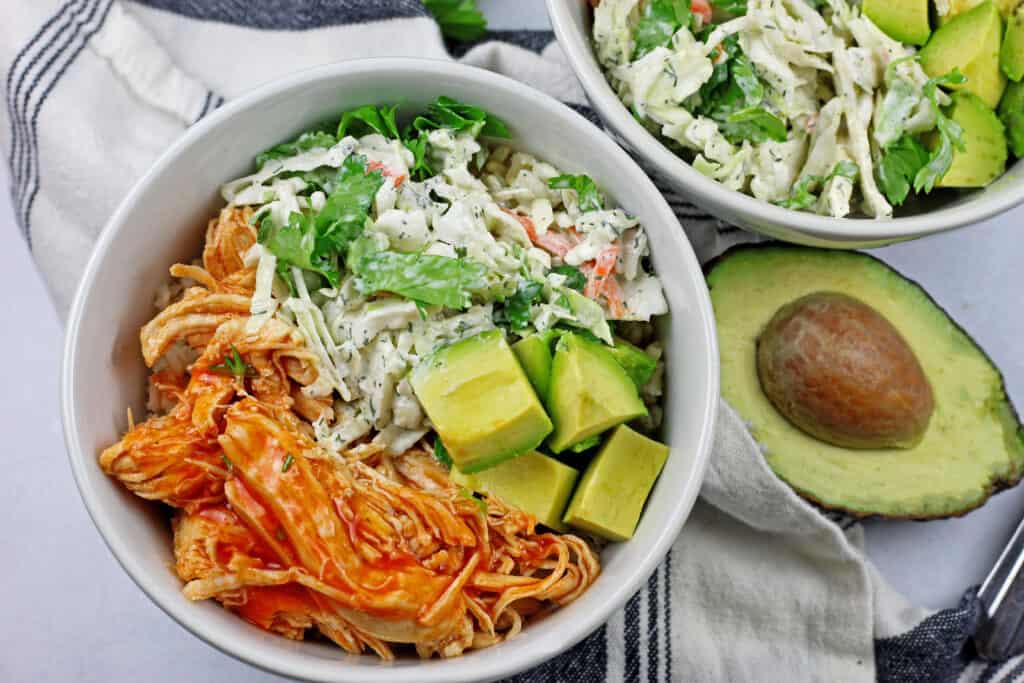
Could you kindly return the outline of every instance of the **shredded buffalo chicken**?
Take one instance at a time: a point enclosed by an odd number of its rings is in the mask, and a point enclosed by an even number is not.
[[[170,274],[196,282],[140,330],[142,357],[151,368],[176,344],[186,344],[199,356],[186,370],[157,369],[149,381],[174,407],[135,426],[100,455],[101,468],[139,496],[174,507],[173,527],[176,568],[188,599],[213,599],[261,628],[299,641],[315,630],[350,653],[372,652],[391,660],[395,644],[412,644],[420,657],[450,657],[515,636],[528,619],[576,599],[600,573],[598,558],[588,544],[576,536],[537,532],[535,518],[491,496],[483,507],[453,483],[425,446],[394,456],[364,441],[337,458],[322,451],[312,438],[309,421],[330,413],[330,402],[306,397],[301,389],[317,380],[316,357],[306,350],[300,330],[274,317],[251,331],[247,325],[256,270],[243,257],[256,239],[247,210],[226,209],[209,224],[201,266],[176,264]]]

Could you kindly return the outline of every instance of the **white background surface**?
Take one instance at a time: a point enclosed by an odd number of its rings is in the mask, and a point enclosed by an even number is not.
[[[159,611],[132,583],[108,552],[82,506],[67,466],[58,411],[58,378],[62,330],[14,220],[6,191],[0,195],[0,304],[5,328],[0,334],[0,419],[4,440],[0,488],[0,682],[145,680],[149,682],[281,680],[226,657],[191,636]],[[980,342],[1006,374],[1009,392],[1024,408],[1024,365],[1019,352],[1024,334],[1024,262],[1021,235],[1024,225],[1023,206],[1002,217],[950,234],[879,250],[875,253],[921,284]],[[869,554],[889,581],[916,603],[936,608],[954,605],[965,588],[980,582],[1024,511],[1024,487],[998,495],[983,508],[958,520],[920,522],[866,522]],[[494,28],[548,28],[542,1],[480,0]],[[0,169],[0,184],[7,187],[6,169]]]

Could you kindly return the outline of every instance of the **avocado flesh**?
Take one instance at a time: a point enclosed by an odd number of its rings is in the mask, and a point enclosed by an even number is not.
[[[1000,54],[1000,65],[1005,75],[1014,82],[1019,82],[1024,76],[1024,4],[1008,19]]]
[[[948,13],[944,16],[940,15],[937,22],[941,26],[947,23],[957,16],[966,12],[981,4],[987,0],[950,0]],[[1013,12],[1020,2],[1020,0],[995,0],[995,4],[999,12],[1003,18],[1008,18]]]
[[[999,56],[1003,30],[999,12],[990,0],[985,2],[964,13],[957,16],[934,32],[928,42],[919,53],[921,66],[929,77],[939,77],[947,74],[955,68],[959,69],[966,78],[966,82],[952,88],[956,90],[966,90],[977,95],[991,108],[995,109],[1006,86],[1006,78],[999,65]]]
[[[1003,125],[995,113],[979,98],[968,92],[957,92],[952,95],[952,103],[946,114],[963,128],[964,151],[954,149],[953,164],[935,186],[962,188],[983,187],[1002,175],[1005,170],[1007,155],[1007,142]]]
[[[895,40],[916,45],[922,45],[927,41],[931,31],[929,23],[929,0],[864,0],[862,4],[862,12],[885,33]]]
[[[1012,152],[1017,158],[1024,158],[1024,82],[1017,82],[1009,85],[1003,97],[998,111],[1001,122],[1004,124],[1009,145]]]
[[[542,401],[546,399],[549,387],[552,359],[549,338],[536,334],[524,338],[512,345],[512,349],[535,391]]]
[[[514,354],[499,330],[491,330],[440,349],[413,371],[411,381],[414,391],[451,457],[454,467],[465,473],[477,472],[536,448],[552,430],[552,424]]]
[[[557,343],[552,366],[552,372],[547,404],[548,411],[554,424],[554,430],[548,442],[549,447],[556,454],[576,444],[619,424],[648,414],[631,377],[619,364],[603,344],[586,339],[579,335],[570,333],[562,336]]]
[[[476,474],[464,474],[453,468],[450,475],[452,481],[478,493],[495,495],[508,504],[532,515],[542,524],[556,531],[567,531],[561,519],[579,474],[577,470],[554,459],[537,452],[529,452]]]
[[[624,425],[619,425],[589,464],[562,520],[566,523],[614,541],[624,541],[632,537],[649,494],[669,454],[668,447],[644,436]]]
[[[981,350],[919,286],[867,254],[770,244],[730,250],[714,264],[707,277],[716,318],[721,359],[722,395],[750,426],[752,435],[765,449],[766,460],[775,473],[806,498],[857,516],[878,515],[901,518],[930,518],[960,515],[984,503],[993,491],[1016,484],[1024,470],[1024,432],[1005,393],[1001,375]],[[935,411],[919,444],[909,449],[855,450],[829,445],[802,432],[777,412],[762,391],[757,375],[755,339],[780,307],[820,289],[854,296],[874,307],[894,325],[914,351],[933,387]]]
[[[657,365],[657,360],[639,348],[619,338],[615,338],[613,347],[608,347],[607,349],[628,374],[638,389],[642,388],[651,378]]]

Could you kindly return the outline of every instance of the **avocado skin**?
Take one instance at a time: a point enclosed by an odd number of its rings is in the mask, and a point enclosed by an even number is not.
[[[706,277],[710,277],[719,267],[736,257],[744,254],[762,252],[786,252],[796,259],[805,254],[815,256],[822,254],[852,255],[896,276],[923,296],[926,302],[943,315],[951,328],[964,337],[971,347],[988,365],[995,375],[1002,390],[1002,399],[996,411],[996,416],[1003,427],[1004,439],[1008,449],[1016,451],[1017,459],[1011,458],[1012,469],[1007,476],[990,481],[983,489],[980,496],[971,504],[935,513],[891,513],[851,508],[835,502],[824,501],[811,492],[789,484],[798,495],[824,509],[837,511],[860,519],[873,518],[926,520],[960,517],[982,506],[992,495],[1016,486],[1024,475],[1024,432],[1019,413],[1005,390],[1005,379],[994,361],[963,327],[952,318],[918,282],[906,277],[883,261],[868,253],[852,251],[822,249],[797,245],[776,241],[734,246],[704,264],[703,269]],[[714,290],[714,286],[709,282],[709,289]]]
[[[1001,101],[998,112],[1000,119],[1005,127],[1007,137],[1011,152],[1018,158],[1024,158],[1024,81],[1010,84]]]

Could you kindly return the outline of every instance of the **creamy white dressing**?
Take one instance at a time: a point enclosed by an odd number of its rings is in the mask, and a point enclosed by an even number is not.
[[[428,151],[438,174],[421,182],[408,177],[415,158],[402,144],[377,134],[345,139],[330,148],[311,149],[289,158],[269,160],[260,171],[225,185],[221,192],[234,204],[254,206],[256,219],[287,227],[292,215],[320,211],[328,200],[324,192],[306,181],[305,173],[339,168],[350,155],[363,156],[371,169],[380,169],[385,180],[373,198],[362,234],[379,250],[471,261],[484,266],[490,298],[460,311],[425,305],[396,295],[363,293],[354,274],[344,273],[337,288],[311,291],[304,273],[294,266],[281,278],[278,258],[262,244],[255,245],[245,257],[258,268],[249,325],[256,329],[271,316],[277,315],[297,326],[316,360],[318,379],[302,391],[312,398],[334,397],[334,420],[320,419],[313,424],[317,441],[335,455],[372,433],[374,444],[397,453],[408,449],[428,432],[430,425],[406,378],[413,368],[438,348],[495,328],[495,304],[514,293],[525,279],[541,283],[541,298],[530,306],[525,334],[562,324],[585,329],[611,344],[610,308],[566,286],[566,276],[550,272],[554,265],[570,264],[586,272],[606,249],[617,248],[616,276],[622,283],[624,319],[641,320],[667,310],[658,280],[644,271],[649,245],[639,221],[619,208],[581,211],[576,191],[550,189],[548,181],[562,172],[526,153],[483,147],[472,135],[443,129],[429,133]],[[574,241],[565,253],[544,250],[542,238]]]
[[[829,181],[812,210],[825,215],[840,216],[857,209],[877,218],[891,217],[892,208],[875,183],[874,170],[880,150],[904,134],[918,134],[935,128],[935,111],[921,95],[927,77],[916,60],[907,60],[889,74],[885,68],[894,61],[914,55],[915,49],[890,38],[846,0],[827,0],[823,12],[803,0],[748,0],[746,14],[715,26],[702,43],[686,28],[680,28],[668,43],[636,58],[634,36],[640,17],[637,0],[603,0],[594,11],[593,37],[598,57],[618,95],[639,119],[681,147],[695,169],[727,186],[773,203],[785,200],[795,181],[837,159],[847,159],[858,167],[857,182]],[[701,88],[712,76],[714,63],[722,58],[722,42],[734,35],[766,89],[761,107],[788,124],[787,140],[740,141],[723,135],[719,122],[697,114]],[[591,248],[580,246],[573,259],[592,253]],[[851,206],[855,189],[863,206]]]

